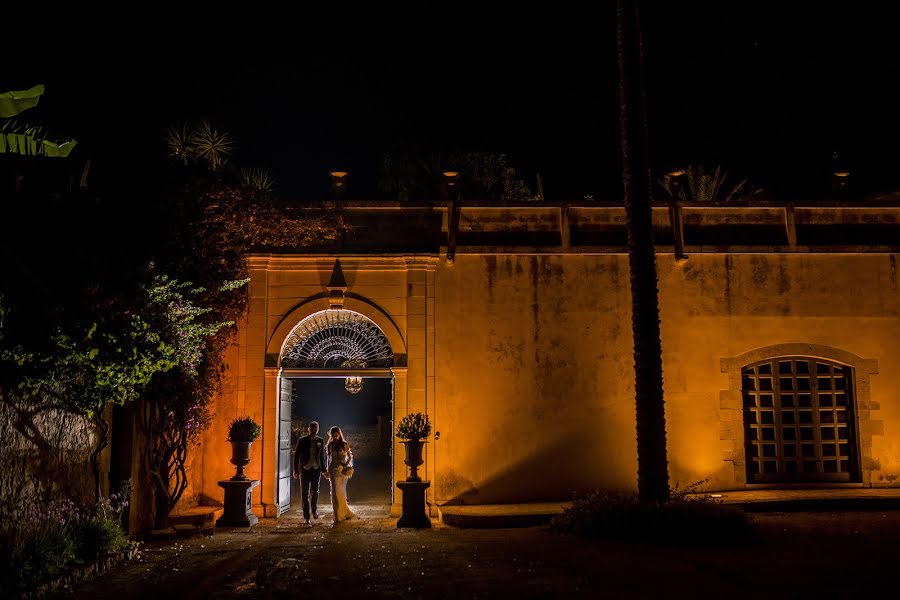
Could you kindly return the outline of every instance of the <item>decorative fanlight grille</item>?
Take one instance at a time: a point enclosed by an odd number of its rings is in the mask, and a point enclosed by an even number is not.
[[[281,363],[284,368],[346,368],[345,364],[351,361],[355,365],[363,364],[361,368],[385,368],[393,365],[393,353],[386,337],[379,327],[367,317],[349,310],[326,310],[312,315],[301,322],[287,338],[282,352]]]

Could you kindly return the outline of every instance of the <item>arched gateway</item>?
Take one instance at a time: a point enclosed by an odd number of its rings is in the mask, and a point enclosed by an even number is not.
[[[286,337],[279,353],[279,398],[277,470],[278,475],[276,488],[277,514],[281,515],[291,507],[291,459],[292,389],[294,381],[309,378],[344,378],[346,391],[351,394],[360,393],[365,378],[394,378],[391,369],[395,363],[394,351],[385,332],[371,319],[357,311],[334,307],[309,314],[296,324]]]

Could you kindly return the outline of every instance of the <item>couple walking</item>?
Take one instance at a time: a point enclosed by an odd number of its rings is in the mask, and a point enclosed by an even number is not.
[[[335,426],[330,429],[327,444],[317,434],[320,426],[315,420],[308,424],[308,435],[299,439],[294,457],[293,478],[300,478],[303,513],[306,525],[310,527],[310,515],[314,519],[318,519],[317,506],[320,478],[323,474],[330,482],[334,524],[357,517],[350,509],[347,503],[347,482],[352,474],[352,452],[339,427]]]

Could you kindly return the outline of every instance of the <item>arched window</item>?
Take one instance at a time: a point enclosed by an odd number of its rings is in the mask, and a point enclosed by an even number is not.
[[[826,359],[795,356],[782,356],[758,362],[741,368],[744,432],[748,483],[776,482],[859,481],[859,465],[855,426],[853,388],[853,368]]]

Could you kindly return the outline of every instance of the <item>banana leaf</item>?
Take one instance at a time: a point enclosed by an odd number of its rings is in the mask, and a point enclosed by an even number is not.
[[[14,116],[25,110],[36,106],[41,96],[44,92],[44,85],[40,84],[27,90],[15,91],[9,91],[4,93],[0,93],[0,117],[6,118]]]
[[[43,127],[14,121],[0,122],[0,154],[18,154],[28,156],[67,157],[78,142],[74,140],[53,140],[47,139],[47,132]]]

